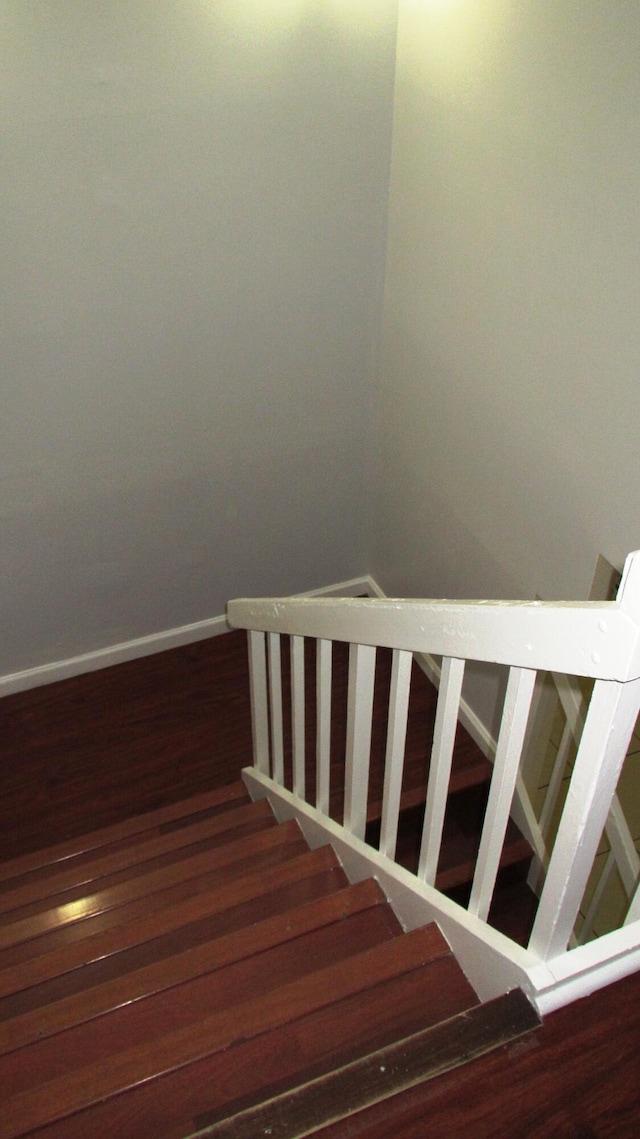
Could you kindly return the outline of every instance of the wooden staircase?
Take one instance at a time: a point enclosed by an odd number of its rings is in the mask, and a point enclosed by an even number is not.
[[[180,1139],[197,1134],[243,1139],[268,1133],[272,1139],[293,1139],[518,1036],[538,1023],[535,1013],[519,992],[481,1006],[436,926],[404,933],[375,880],[350,885],[331,847],[309,850],[296,823],[277,824],[266,802],[251,803],[239,782],[0,865],[0,1139],[36,1134],[39,1139],[83,1139],[87,1136]]]
[[[442,845],[435,886],[466,906],[472,883],[493,767],[464,726],[458,723],[455,741]],[[438,693],[415,659],[412,668],[396,859],[403,866],[415,873],[418,865]],[[508,826],[500,860],[499,886],[489,920],[493,925],[523,945],[528,941],[537,900],[525,882],[533,850],[512,819]],[[389,649],[377,650],[369,774],[366,841],[375,847],[379,845],[382,809],[392,656]],[[341,823],[343,815],[345,776],[345,747],[349,661],[349,645],[343,642],[332,643],[332,712],[330,816]],[[310,801],[314,802],[316,729],[314,641],[305,640],[305,670],[308,684],[305,717],[307,766],[306,781]],[[284,772],[286,786],[292,790],[292,737],[291,668],[289,638],[281,637]]]

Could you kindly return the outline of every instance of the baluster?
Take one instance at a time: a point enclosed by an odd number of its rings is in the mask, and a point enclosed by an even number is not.
[[[407,651],[393,650],[389,703],[389,713],[385,761],[380,847],[380,851],[392,860],[395,854],[407,727],[407,720],[413,655]]]
[[[261,632],[249,631],[248,636],[252,734],[253,742],[253,759],[255,768],[265,775],[269,775],[269,727],[265,641],[265,634]]]
[[[283,719],[282,708],[281,646],[279,634],[269,633],[268,638],[269,683],[271,726],[272,776],[279,785],[284,785]]]
[[[433,885],[435,881],[440,850],[458,717],[465,661],[454,658],[443,658],[432,749],[418,873],[418,877]]]
[[[316,699],[317,713],[316,746],[316,808],[324,814],[329,815],[331,718],[332,651],[332,641],[318,638],[316,648]]]
[[[576,760],[530,942],[530,949],[545,960],[565,951],[593,864],[637,716],[640,699],[640,679],[624,683],[598,680],[595,684]]]
[[[366,825],[368,782],[369,773],[376,649],[370,646],[351,644],[349,658],[344,816],[344,825],[355,837],[363,839]]]
[[[300,636],[291,636],[291,685],[292,719],[293,777],[293,793],[303,799],[305,798],[305,679],[304,656],[304,638]]]
[[[487,919],[508,823],[535,683],[536,670],[511,667],[506,693],[488,801],[468,909],[483,920]]]

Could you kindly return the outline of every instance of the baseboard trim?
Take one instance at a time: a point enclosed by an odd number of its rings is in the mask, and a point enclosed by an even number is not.
[[[228,632],[230,628],[224,614],[208,619],[109,646],[90,652],[5,675],[0,677],[0,698],[148,656],[192,643]],[[355,596],[362,594],[383,596],[375,582],[367,575],[302,594],[298,596]]]
[[[91,652],[0,677],[0,697],[27,690],[130,661],[178,647],[227,632],[229,628],[224,615],[113,645]]]
[[[384,594],[371,575],[363,575],[337,584],[293,595],[303,597],[343,597],[348,596],[355,597],[360,595],[384,597]]]

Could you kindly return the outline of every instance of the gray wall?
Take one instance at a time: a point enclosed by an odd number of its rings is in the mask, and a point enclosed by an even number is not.
[[[401,0],[400,10],[380,404],[380,453],[376,502],[377,540],[373,569],[388,593],[413,596],[586,598],[598,552],[617,563],[640,544],[640,9],[636,0],[471,0],[421,5]],[[482,692],[475,703],[488,709]]]
[[[0,0],[2,94],[0,192],[2,280],[0,286],[0,562],[2,569],[0,675],[221,614],[229,596],[308,590],[364,571],[367,565],[367,501],[383,274],[397,0],[367,0],[367,5],[302,0]]]
[[[380,406],[381,445],[377,558],[374,566],[388,590],[417,595],[586,597],[599,551],[616,563],[640,543],[640,307],[640,8],[633,0],[610,5],[593,0],[459,0],[454,4],[417,5],[401,0]]]

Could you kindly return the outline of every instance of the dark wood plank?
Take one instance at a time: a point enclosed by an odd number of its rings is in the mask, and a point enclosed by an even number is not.
[[[122,849],[87,856],[79,865],[75,859],[73,865],[60,867],[55,874],[22,879],[19,885],[0,894],[0,913],[11,917],[11,911],[21,911],[21,916],[37,912],[45,899],[51,904],[61,905],[87,893],[93,893],[177,860],[223,844],[276,824],[267,800],[262,800],[174,830],[160,836],[144,837]]]
[[[121,1052],[153,1045],[159,1036],[174,1033],[271,992],[397,937],[400,930],[387,904],[360,907],[340,919],[318,923],[309,912],[291,937],[281,919],[272,925],[270,941],[261,944],[253,929],[237,940],[237,957],[219,965],[205,947],[188,955],[192,961],[168,959],[143,975],[130,975],[101,988],[0,1025],[0,1042],[6,1052],[0,1059],[0,1087],[10,1096],[95,1064],[103,1064]]]
[[[209,818],[247,804],[249,797],[242,782],[237,781],[204,793],[134,817],[112,825],[10,860],[0,862],[0,880],[3,889],[12,887],[32,875],[55,874],[61,866],[68,867],[104,849],[121,849],[138,841],[144,835],[159,835],[185,823],[205,817]]]
[[[70,834],[84,834],[91,827],[103,826],[237,779],[241,770],[250,762],[251,742],[246,636],[240,631],[0,700],[0,850],[6,857],[47,846]],[[413,669],[402,803],[409,805],[423,801],[438,695],[417,664]],[[348,645],[334,644],[332,746],[332,814],[342,816]],[[376,671],[369,818],[378,816],[381,800],[391,654],[380,649]],[[492,769],[467,732],[458,726],[451,790],[485,781]],[[315,749],[315,707],[309,698],[306,721],[307,751],[311,758]],[[285,708],[289,698],[288,641],[283,637],[283,685]],[[291,750],[290,717],[285,715],[285,763],[290,784]],[[307,642],[308,693],[312,694],[315,669],[312,642]],[[309,760],[309,788],[315,784]]]
[[[418,1084],[431,1079],[474,1058],[521,1037],[539,1026],[541,1021],[519,989],[509,993],[378,1050],[280,1095],[265,1098],[263,1102],[208,1127],[200,1134],[211,1139],[254,1139],[259,1135],[268,1135],[273,1139],[297,1139]]]
[[[209,870],[201,861],[203,856],[190,860],[194,865],[180,873],[173,870],[173,884],[167,885],[161,874],[151,876],[155,888],[151,894],[146,892],[138,879],[134,884],[133,897],[128,889],[121,887],[105,892],[104,906],[89,899],[84,913],[81,908],[44,913],[0,930],[0,935],[4,935],[7,947],[0,952],[0,970],[64,945],[68,945],[93,934],[129,922],[134,919],[147,917],[180,901],[260,873],[266,869],[284,864],[307,849],[304,839],[292,832],[283,839],[275,828],[269,832],[261,832],[260,838],[267,834],[278,836],[275,844],[254,848],[252,853]],[[200,872],[191,874],[197,867]]]
[[[256,1036],[358,992],[431,961],[435,934],[428,928],[409,933],[269,992],[146,1042],[140,1046],[131,1048],[6,1100],[0,1120],[0,1139],[11,1139],[82,1110],[119,1093],[203,1059],[213,1051],[223,1051],[237,1041]]]
[[[162,908],[157,906],[149,914],[78,939],[59,948],[50,949],[51,939],[40,938],[41,954],[0,971],[0,997],[24,991],[80,970],[87,976],[113,955],[130,952],[140,963],[145,960],[147,944],[151,954],[160,956],[165,939],[171,940],[177,931],[194,928],[204,937],[220,936],[286,909],[292,899],[294,904],[321,893],[345,887],[347,879],[332,849],[327,846],[312,851],[306,850],[296,857],[273,867],[259,867],[258,872]]]
[[[171,943],[172,953],[166,952],[166,942],[160,947],[164,950],[147,964],[140,963],[140,954],[135,951],[113,955],[97,963],[95,967],[75,971],[56,981],[4,999],[0,1004],[0,1055],[9,1052],[147,997],[294,940],[312,932],[380,907],[379,920],[368,914],[369,929],[399,935],[400,927],[389,908],[380,889],[372,879],[278,913],[223,937],[216,931],[195,945],[181,937],[174,937]],[[34,1048],[29,1055],[29,1064],[42,1070],[41,1048]],[[310,952],[299,943],[295,952]],[[157,943],[149,943],[149,949],[158,953]],[[339,933],[334,930],[346,943],[345,928]],[[0,1086],[4,1085],[0,1062]],[[266,978],[264,985],[271,984],[273,978]],[[203,938],[203,930],[198,930],[199,938]],[[130,1036],[122,1037],[130,1044]]]
[[[27,853],[237,780],[251,756],[251,740],[246,635],[239,631],[4,698],[0,702],[0,860]]]
[[[246,1104],[298,1080],[314,1079],[334,1063],[347,1063],[362,1053],[390,1042],[398,1037],[473,1006],[477,999],[450,954],[446,953],[429,964],[376,983],[373,989],[365,987],[338,1003],[330,1003],[254,1038],[237,1040],[230,1049],[208,1054],[199,1061],[64,1120],[38,1132],[38,1139],[83,1139],[90,1133],[109,1139],[134,1133],[137,1139],[153,1139],[184,1136]]]
[[[452,955],[444,954],[426,966],[383,982],[298,1020],[288,1039],[283,1028],[274,1029],[267,1038],[243,1043],[221,1058],[217,1067],[215,1057],[209,1060],[211,1079],[208,1087],[194,1093],[201,1103],[208,1101],[208,1109],[196,1113],[189,1128],[182,1123],[183,1133],[194,1131],[246,1110],[258,1103],[269,1101],[293,1088],[321,1079],[330,1072],[361,1060],[363,1056],[389,1046],[411,1034],[440,1023],[476,1006],[478,1000]]]
[[[476,1139],[499,1139],[511,1135],[529,1139],[636,1139],[640,1131],[640,1093],[638,1081],[638,1058],[640,1043],[640,972],[547,1016],[541,1028],[529,1038],[478,1059],[427,1084],[415,1088],[320,1131],[321,1139],[390,1139],[450,1139],[469,1135]]]

